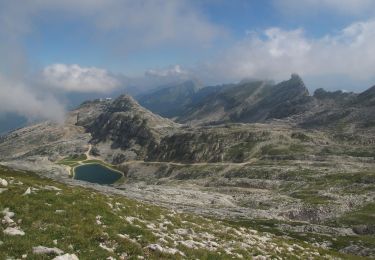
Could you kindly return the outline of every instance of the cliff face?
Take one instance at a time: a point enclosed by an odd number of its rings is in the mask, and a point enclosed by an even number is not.
[[[94,120],[86,126],[87,131],[91,134],[92,138],[91,143],[96,145],[99,144],[104,143],[108,146],[109,150],[119,149],[124,150],[132,150],[138,158],[144,156],[149,146],[153,146],[158,143],[162,136],[166,135],[175,130],[178,126],[177,124],[169,120],[156,115],[139,105],[131,96],[123,95],[115,100]]]
[[[92,123],[87,126],[88,131],[92,134],[93,140],[94,142],[98,142],[110,140],[117,146],[124,148],[128,148],[131,142],[134,142],[143,145],[148,140],[155,140],[169,128],[176,126],[176,124],[169,120],[158,116],[143,108],[131,97],[125,95],[119,97],[110,104],[105,111],[98,116]]]
[[[293,74],[290,80],[282,82],[276,85],[270,82],[261,81],[245,82],[240,83],[236,86],[224,88],[219,92],[207,96],[199,103],[189,108],[187,114],[178,119],[182,122],[188,122],[196,124],[222,123],[225,122],[264,122],[270,119],[278,119],[287,117],[305,112],[310,106],[312,99],[301,78],[297,75]]]

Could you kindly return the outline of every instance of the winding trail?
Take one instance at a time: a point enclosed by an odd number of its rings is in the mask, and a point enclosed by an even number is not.
[[[122,163],[123,165],[132,164],[142,163],[147,164],[155,164],[157,165],[166,164],[178,166],[225,166],[243,166],[247,165],[252,164],[258,160],[255,158],[245,162],[240,163],[228,162],[220,162],[212,163],[208,162],[194,163],[183,163],[163,161],[142,161],[138,160],[128,161]]]
[[[85,160],[92,160],[93,159],[90,154],[91,150],[92,150],[92,146],[93,145],[89,144],[89,148],[88,149],[85,153],[87,159]]]

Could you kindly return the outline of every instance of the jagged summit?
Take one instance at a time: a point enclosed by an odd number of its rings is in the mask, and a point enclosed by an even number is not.
[[[244,81],[233,86],[224,88],[220,91],[206,96],[202,101],[194,106],[190,107],[187,113],[179,118],[182,122],[207,123],[240,122],[261,122],[275,118],[283,118],[306,111],[308,109],[311,99],[309,92],[301,78],[296,74],[292,74],[291,78],[276,85],[270,81]]]
[[[290,80],[297,83],[300,86],[306,89],[308,88],[306,87],[304,82],[300,76],[300,75],[296,73],[292,73],[291,76]]]
[[[124,94],[122,95],[121,95],[112,102],[111,107],[112,109],[116,109],[119,111],[128,111],[134,108],[140,107],[139,106],[138,102],[134,100],[134,98],[129,95],[125,94]]]

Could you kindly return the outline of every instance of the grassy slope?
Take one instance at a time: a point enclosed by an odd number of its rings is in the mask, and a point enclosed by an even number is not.
[[[238,258],[241,254],[246,260],[255,255],[264,255],[284,257],[288,259],[297,259],[296,255],[300,255],[304,258],[311,256],[318,259],[323,255],[338,255],[334,252],[315,248],[296,240],[274,236],[268,233],[260,233],[250,228],[241,227],[197,216],[178,213],[158,207],[145,204],[122,197],[105,195],[91,190],[78,187],[70,187],[50,180],[37,177],[31,173],[17,172],[0,166],[0,178],[4,178],[10,183],[7,190],[0,195],[0,210],[7,208],[16,213],[13,220],[20,221],[19,226],[27,234],[23,236],[8,236],[0,232],[0,239],[3,243],[0,247],[0,259],[11,257],[19,258],[24,254],[28,255],[27,259],[50,259],[51,257],[36,256],[32,254],[32,247],[37,246],[57,247],[68,253],[75,253],[81,259],[104,259],[109,256],[118,257],[124,253],[128,254],[129,259],[135,259],[139,256],[143,256],[147,259],[178,259],[182,257],[178,254],[163,253],[148,249],[147,246],[156,242],[164,248],[171,248],[179,250],[189,259],[219,259]],[[38,189],[29,195],[22,195],[29,186]],[[52,185],[62,190],[56,191],[46,189],[46,185]],[[195,243],[195,248],[184,247],[183,242]],[[110,252],[101,248],[100,243],[114,250]],[[101,216],[100,223],[97,223],[97,216]],[[129,238],[122,238],[117,235],[122,234]],[[57,240],[57,245],[53,245],[53,240]],[[56,210],[64,211],[56,214]],[[1,230],[7,227],[3,224]]]

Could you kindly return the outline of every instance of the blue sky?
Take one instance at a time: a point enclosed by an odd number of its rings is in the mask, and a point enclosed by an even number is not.
[[[124,51],[117,47],[113,48],[113,43],[125,34],[121,29],[112,31],[108,33],[99,32],[90,19],[67,12],[60,12],[58,8],[52,11],[48,9],[40,12],[39,16],[33,17],[33,31],[23,39],[30,60],[36,62],[41,66],[47,66],[54,63],[77,64],[84,66],[97,66],[121,73],[141,74],[149,68],[160,67],[166,67],[176,64],[180,64],[188,66],[201,61],[206,57],[227,48],[246,37],[246,32],[253,31],[258,32],[274,27],[290,30],[301,28],[305,30],[305,34],[310,37],[320,37],[337,32],[354,22],[362,18],[368,20],[369,16],[364,10],[364,14],[343,13],[330,9],[323,5],[321,9],[313,14],[305,13],[296,13],[280,10],[280,6],[273,1],[240,0],[230,1],[196,1],[191,6],[198,12],[210,23],[221,28],[225,33],[211,42],[209,47],[195,46],[182,46],[165,43],[160,46],[135,49]]]
[[[359,92],[375,84],[375,1],[371,0],[195,0],[69,0],[61,1],[49,0],[10,1],[0,0],[0,79],[0,111],[15,112],[23,116],[48,118],[53,114],[62,114],[71,95],[78,94],[110,95],[115,92],[126,91],[129,86],[145,89],[179,79],[196,78],[208,85],[239,81],[244,78],[271,79],[277,81],[288,79],[291,73],[300,73],[311,91],[321,86],[330,90],[342,89]],[[42,108],[47,104],[54,107],[47,113]],[[20,99],[28,100],[20,108]]]
[[[96,27],[92,25],[92,21],[76,15],[66,15],[66,12],[60,14],[58,9],[53,11],[42,11],[41,16],[33,18],[33,32],[23,39],[30,60],[38,62],[40,66],[47,66],[54,63],[77,64],[84,66],[95,66],[105,68],[118,73],[131,74],[141,74],[147,69],[157,67],[161,68],[177,64],[189,66],[227,48],[246,37],[246,33],[250,31],[260,32],[271,27],[278,27],[287,30],[302,28],[309,37],[321,37],[327,34],[335,33],[361,17],[356,15],[337,13],[332,10],[322,10],[315,14],[294,14],[279,10],[279,6],[272,1],[245,0],[225,1],[202,1],[194,0],[192,6],[209,22],[219,27],[225,31],[224,35],[213,40],[209,47],[195,46],[165,45],[153,47],[134,49],[127,51],[123,51],[119,48],[113,48],[113,43],[124,33],[120,30],[116,30],[107,34],[102,32],[98,32]]]

